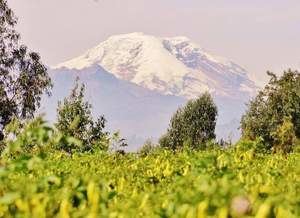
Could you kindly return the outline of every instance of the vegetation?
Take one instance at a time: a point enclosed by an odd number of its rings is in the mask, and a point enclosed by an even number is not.
[[[17,20],[12,11],[8,6],[6,0],[1,0],[0,3],[0,141],[4,138],[3,130],[7,124],[11,122],[12,118],[15,117],[22,119],[32,118],[36,110],[40,105],[41,95],[46,92],[46,93],[50,94],[51,85],[51,81],[47,73],[47,69],[40,61],[40,57],[37,53],[28,51],[28,48],[24,45],[19,45],[20,35],[16,32],[14,28],[17,22]]]
[[[176,152],[159,148],[153,149],[148,155],[109,153],[100,150],[92,152],[71,154],[53,149],[58,144],[62,142],[59,137],[52,135],[51,130],[43,123],[36,122],[29,124],[16,138],[5,140],[9,145],[2,156],[0,164],[0,217],[159,217],[256,217],[261,218],[274,217],[283,218],[300,216],[299,198],[300,182],[300,174],[299,167],[300,153],[291,153],[287,155],[256,153],[253,147],[258,146],[247,142],[242,142],[237,146],[225,150],[213,149],[202,151],[197,151],[186,148]],[[29,149],[27,145],[36,145]]]
[[[210,140],[215,139],[215,131],[217,112],[217,108],[210,94],[209,93],[205,93],[197,99],[191,100],[187,103],[185,107],[178,109],[171,119],[170,126],[166,135],[163,136],[160,140],[161,146],[173,149],[173,150],[184,146],[185,145],[189,146],[193,148],[198,148],[200,147]]]
[[[241,124],[243,137],[253,140],[261,136],[266,145],[265,149],[269,150],[289,152],[296,138],[300,139],[300,74],[296,71],[289,70],[284,73],[282,77],[278,78],[275,74],[268,72],[271,78],[269,82],[263,90],[259,92],[256,98],[250,102],[248,110],[242,119]]]
[[[54,127],[50,126],[40,117],[34,118],[34,113],[40,105],[41,94],[50,92],[51,82],[45,67],[36,53],[28,51],[26,47],[19,45],[19,34],[14,31],[16,19],[4,0],[0,0],[0,217],[59,217],[63,218],[76,217],[206,217],[247,217],[266,218],[270,217],[287,218],[300,217],[300,72],[288,70],[279,78],[272,73],[270,82],[249,105],[248,109],[241,122],[243,137],[235,146],[222,141],[222,146],[214,142],[217,112],[217,108],[208,92],[189,102],[175,113],[171,120],[169,129],[157,145],[148,140],[138,153],[126,153],[122,149],[127,143],[116,133],[110,134],[104,131],[106,121],[102,115],[95,121],[92,116],[91,106],[84,98],[85,87],[77,81],[70,95],[58,104],[58,117]]]
[[[103,115],[94,122],[91,111],[92,106],[88,102],[84,100],[84,93],[85,89],[84,85],[79,86],[79,81],[77,78],[75,86],[71,92],[71,94],[69,97],[64,99],[63,103],[59,101],[57,112],[58,115],[57,122],[55,125],[58,130],[64,135],[73,137],[82,141],[83,146],[80,148],[83,150],[88,150],[92,149],[92,146],[99,146],[105,149],[102,142],[108,134],[107,132],[104,132],[105,124],[106,121]],[[69,151],[73,147],[64,147],[62,148]]]
[[[272,133],[274,150],[285,151],[285,155],[268,152],[268,147],[263,137],[245,137],[236,144],[224,148],[213,142],[215,122],[217,111],[210,95],[205,94],[198,99],[190,102],[183,108],[178,110],[172,119],[168,134],[172,133],[173,138],[164,137],[159,145],[155,145],[149,139],[138,153],[128,153],[117,151],[124,143],[117,133],[110,135],[103,132],[104,122],[97,131],[90,131],[96,126],[92,118],[90,104],[84,100],[84,87],[77,82],[71,95],[59,104],[57,128],[51,127],[39,117],[28,122],[14,118],[5,129],[6,137],[2,142],[4,150],[1,155],[0,164],[0,217],[164,217],[252,217],[263,218],[274,217],[283,218],[300,216],[300,180],[300,161],[299,144],[292,116],[284,116],[283,121]],[[102,136],[97,139],[99,146],[92,140],[95,132]]]

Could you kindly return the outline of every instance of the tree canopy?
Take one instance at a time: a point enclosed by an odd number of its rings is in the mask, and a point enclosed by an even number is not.
[[[107,133],[103,131],[106,121],[104,117],[105,116],[101,116],[94,122],[91,111],[92,106],[84,98],[85,88],[84,84],[80,85],[77,78],[75,86],[72,90],[70,96],[64,99],[63,102],[59,102],[57,112],[58,115],[57,119],[57,123],[55,125],[57,129],[67,136],[71,136],[78,139],[82,141],[84,145],[82,150],[86,150],[91,148],[91,146],[100,145],[99,142]]]
[[[17,20],[12,10],[9,8],[6,0],[0,0],[0,140],[3,139],[3,128],[15,117],[22,119],[31,118],[33,117],[36,110],[40,105],[41,96],[45,93],[50,94],[51,86],[52,88],[51,80],[47,73],[47,68],[41,63],[40,56],[35,52],[30,51],[26,46],[19,43],[20,37],[19,33],[16,32],[15,27]]]
[[[210,94],[209,93],[205,93],[198,98],[194,100],[190,100],[183,108],[179,108],[173,116],[171,120],[169,130],[168,128],[167,134],[160,139],[160,144],[165,147],[168,147],[174,149],[184,146],[185,144],[193,148],[197,148],[201,147],[204,143],[210,140],[215,139],[215,130],[217,114],[217,108]]]
[[[252,140],[259,137],[263,139],[268,149],[281,147],[279,148],[286,151],[286,147],[290,147],[293,143],[291,139],[296,138],[300,138],[300,75],[298,71],[289,70],[284,72],[281,77],[277,77],[274,73],[268,72],[270,79],[269,83],[265,87],[264,89],[259,92],[255,99],[249,102],[247,113],[242,118],[241,122],[242,134],[243,138],[248,138]],[[286,143],[282,143],[283,137],[289,138]],[[286,136],[287,132],[290,136]]]

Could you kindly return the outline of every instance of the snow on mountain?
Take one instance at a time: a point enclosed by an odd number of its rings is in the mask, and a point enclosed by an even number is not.
[[[117,35],[109,38],[95,47],[89,50],[83,55],[58,65],[56,68],[65,67],[69,69],[84,69],[96,64],[103,67],[107,71],[115,75],[117,78],[131,82],[148,89],[158,91],[163,94],[181,96],[188,98],[193,98],[207,90],[215,96],[226,97],[234,99],[242,99],[253,95],[256,91],[256,86],[249,78],[246,70],[229,60],[210,54],[186,37],[161,38],[140,33],[130,33],[132,34]]]
[[[189,99],[197,97],[205,91],[209,91],[213,95],[218,108],[218,121],[216,131],[218,138],[231,138],[235,141],[239,136],[238,126],[240,118],[245,110],[245,104],[255,93],[257,88],[255,84],[249,77],[249,73],[244,69],[230,60],[211,54],[186,37],[161,38],[138,33],[113,36],[91,49],[81,56],[60,64],[50,71],[54,82],[53,98],[45,99],[45,109],[50,120],[54,120],[56,104],[58,100],[66,97],[76,75],[86,84],[88,97],[94,108],[94,114],[105,114],[110,130],[120,129],[122,134],[128,139],[133,139],[131,145],[141,146],[143,140],[150,138],[157,138],[165,132],[172,114]]]

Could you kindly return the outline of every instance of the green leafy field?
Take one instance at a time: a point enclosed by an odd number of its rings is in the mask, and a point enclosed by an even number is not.
[[[164,150],[157,150],[147,156],[142,157],[136,154],[110,154],[102,152],[69,155],[57,151],[40,158],[35,156],[7,161],[1,160],[0,165],[0,217],[154,217],[243,217],[300,217],[300,153],[293,153],[286,156],[280,155],[263,155],[255,154],[252,150],[241,152],[229,149],[225,151],[218,150],[200,151],[185,150],[175,153]]]

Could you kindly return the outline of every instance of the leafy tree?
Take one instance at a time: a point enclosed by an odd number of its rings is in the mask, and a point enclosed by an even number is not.
[[[160,140],[161,146],[166,147],[173,149],[179,148],[185,145],[193,147],[191,148],[196,148],[200,146],[204,143],[210,140],[215,139],[215,131],[217,112],[217,108],[210,94],[209,93],[205,93],[197,99],[191,100],[187,103],[185,107],[178,109],[171,119],[170,126],[166,135],[163,136]]]
[[[4,127],[11,121],[13,117],[24,119],[33,117],[36,110],[40,105],[41,96],[45,92],[50,95],[51,86],[52,88],[50,77],[48,76],[46,67],[40,62],[40,57],[37,53],[29,51],[25,45],[19,45],[20,35],[14,30],[17,20],[12,10],[8,6],[6,0],[0,0],[0,140],[4,138],[3,131]]]
[[[103,116],[99,117],[96,121],[94,121],[91,114],[91,110],[92,106],[86,101],[84,99],[85,86],[83,84],[80,86],[77,78],[75,86],[71,92],[71,94],[69,97],[65,98],[63,102],[59,102],[57,111],[58,113],[57,123],[55,125],[58,130],[64,134],[68,135],[78,139],[82,141],[84,146],[83,150],[87,150],[93,148],[90,146],[102,146],[101,141],[107,134],[104,130],[106,121]]]
[[[278,145],[278,137],[280,138],[285,137],[281,134],[284,132],[290,134],[294,131],[295,137],[300,138],[300,75],[298,71],[287,70],[279,79],[275,74],[268,72],[268,75],[271,77],[269,82],[262,91],[259,92],[256,98],[250,101],[247,112],[241,119],[242,136],[247,139],[254,140],[259,137],[263,138],[267,150],[274,148],[274,146]],[[290,129],[286,131],[283,129]],[[279,141],[283,142],[281,138]],[[282,150],[286,151],[288,150],[284,149]],[[293,131],[289,130],[293,129]]]

